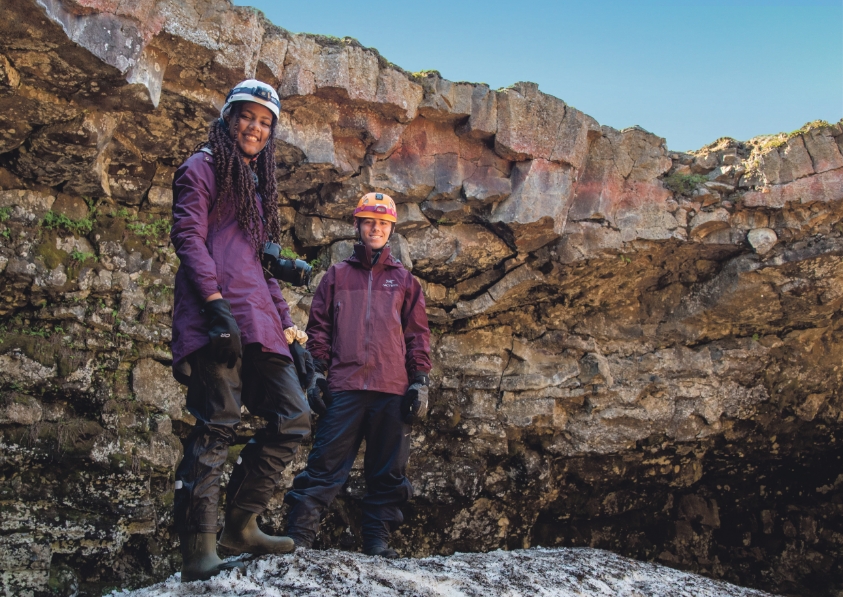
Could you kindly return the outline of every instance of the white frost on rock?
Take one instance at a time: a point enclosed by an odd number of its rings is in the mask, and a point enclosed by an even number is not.
[[[386,560],[355,553],[333,550],[300,550],[288,556],[268,556],[249,562],[244,575],[233,571],[204,582],[180,583],[179,573],[157,585],[131,592],[111,593],[123,597],[165,597],[258,595],[269,597],[320,595],[326,597],[367,597],[405,595],[432,597],[504,596],[509,597],[545,596],[562,597],[719,597],[723,596],[762,597],[770,594],[744,588],[650,563],[635,561],[609,552],[588,548],[536,548],[528,550],[498,551],[482,554],[456,554],[449,557],[437,556],[419,559]]]

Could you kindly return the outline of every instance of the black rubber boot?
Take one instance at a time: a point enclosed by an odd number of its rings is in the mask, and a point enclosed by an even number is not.
[[[239,555],[243,553],[249,553],[254,555],[281,554],[294,552],[296,545],[291,538],[282,536],[271,536],[262,532],[257,525],[257,514],[233,506],[226,512],[225,523],[219,542],[219,546],[222,552],[231,555]]]
[[[388,544],[383,539],[371,540],[364,539],[363,550],[366,555],[382,557],[386,559],[398,559],[399,557],[398,553],[393,549],[388,547]]]
[[[219,558],[216,552],[216,533],[181,533],[180,540],[183,562],[181,577],[181,582],[188,582],[200,580],[207,580],[223,571],[234,569],[244,570],[245,566],[242,561],[226,562]]]
[[[382,557],[386,559],[399,559],[399,554],[395,550],[387,546],[382,548],[372,548],[364,551],[366,555],[374,556],[378,556]]]

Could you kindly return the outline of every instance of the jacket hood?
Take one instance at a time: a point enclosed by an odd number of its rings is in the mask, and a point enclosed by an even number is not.
[[[358,264],[368,270],[372,269],[373,250],[362,243],[356,243],[354,246],[354,252],[346,261],[353,264]],[[382,250],[376,265],[380,264],[386,267],[399,267],[402,265],[391,256],[391,249],[387,243]]]

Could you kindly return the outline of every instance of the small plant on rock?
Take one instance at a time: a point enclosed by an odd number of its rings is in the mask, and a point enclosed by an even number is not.
[[[691,195],[695,189],[703,183],[708,181],[708,178],[702,175],[694,174],[686,174],[674,173],[664,178],[664,185],[670,190],[676,194]]]
[[[171,227],[171,223],[169,219],[160,219],[149,223],[145,223],[137,221],[130,221],[126,226],[126,228],[135,234],[141,237],[159,237],[164,233],[169,231]]]
[[[93,253],[85,252],[74,250],[70,254],[70,258],[78,263],[82,263],[88,260],[98,261],[98,257]]]
[[[90,233],[93,228],[93,221],[90,217],[79,220],[73,220],[62,214],[50,211],[46,215],[42,223],[43,227],[49,230],[58,229],[63,229],[75,235],[84,236]]]
[[[279,257],[292,260],[301,259],[301,257],[294,251],[287,247],[285,247],[280,250]]]

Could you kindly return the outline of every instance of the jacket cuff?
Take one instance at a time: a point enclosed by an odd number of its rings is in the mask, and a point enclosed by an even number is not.
[[[425,386],[429,386],[429,371],[427,372],[419,370],[415,370],[410,375],[410,383],[420,383]]]
[[[218,284],[216,279],[210,279],[202,282],[198,285],[201,296],[202,301],[206,300],[210,296],[216,293],[221,292],[221,286]]]

